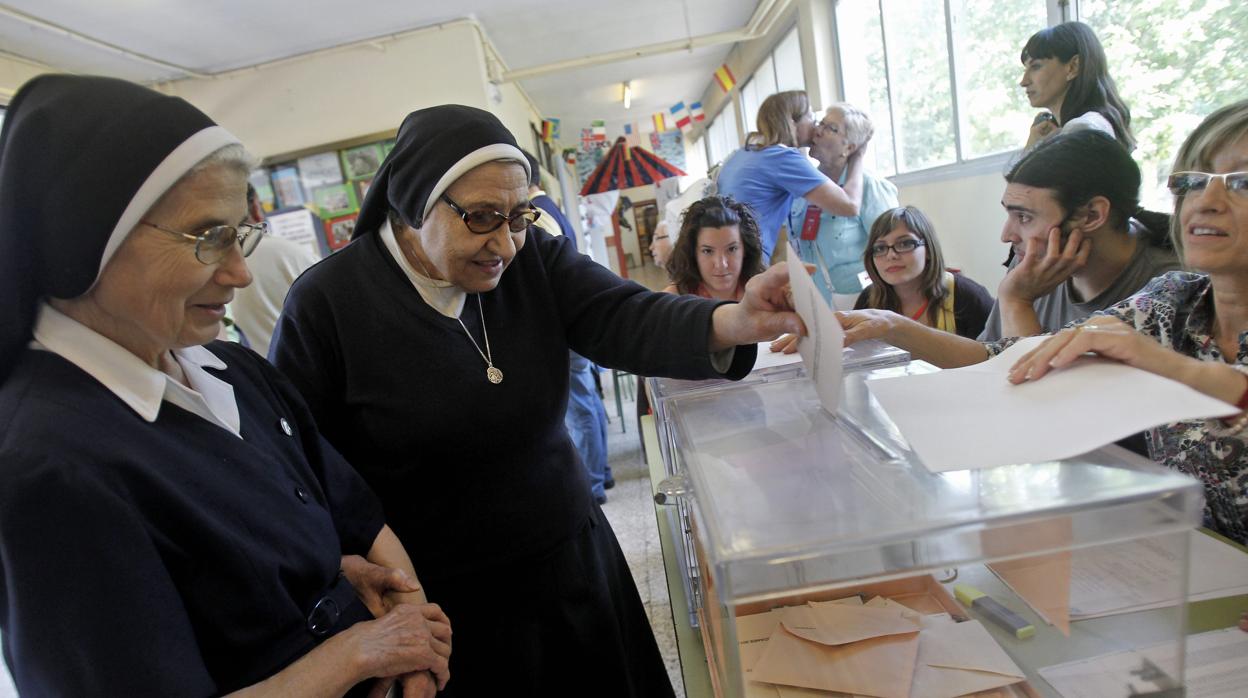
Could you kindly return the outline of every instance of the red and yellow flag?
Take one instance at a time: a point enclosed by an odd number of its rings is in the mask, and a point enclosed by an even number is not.
[[[726,64],[722,64],[715,72],[714,76],[716,81],[724,92],[727,93],[735,86],[735,78]]]

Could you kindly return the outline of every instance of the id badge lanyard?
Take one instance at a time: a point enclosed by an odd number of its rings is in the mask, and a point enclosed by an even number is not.
[[[821,208],[815,205],[808,205],[804,216],[799,239],[812,243],[816,259],[816,265],[830,293],[834,291],[833,285],[828,268],[817,242],[817,238],[820,226]]]

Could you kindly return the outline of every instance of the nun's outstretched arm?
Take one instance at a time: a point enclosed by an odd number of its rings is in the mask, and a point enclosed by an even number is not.
[[[713,313],[711,334],[708,342],[710,351],[715,352],[736,346],[752,345],[762,341],[770,341],[785,333],[805,334],[805,327],[795,311],[790,294],[787,265],[780,262],[763,273],[754,277],[747,283],[745,294],[740,303],[720,305]]]

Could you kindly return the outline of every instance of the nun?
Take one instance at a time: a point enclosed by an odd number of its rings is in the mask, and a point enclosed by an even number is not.
[[[231,294],[251,281],[243,258],[259,244],[265,228],[244,224],[249,157],[235,138],[188,103],[121,80],[48,74],[26,83],[14,96],[0,138],[0,395],[0,625],[5,659],[21,696],[216,696],[238,691],[257,696],[339,696],[370,690],[370,679],[401,677],[410,695],[432,696],[449,679],[450,629],[446,615],[423,599],[406,553],[384,521],[379,502],[361,478],[322,437],[299,394],[261,358],[236,345],[215,341]]]
[[[458,696],[671,696],[672,689],[632,578],[608,521],[593,499],[563,421],[568,397],[569,349],[601,365],[644,375],[740,379],[752,369],[758,342],[801,325],[786,296],[788,275],[782,265],[754,279],[740,304],[650,292],[577,253],[567,237],[552,236],[532,225],[539,215],[528,198],[529,164],[509,131],[490,112],[446,104],[409,114],[364,201],[352,243],[306,272],[291,288],[269,355],[303,394],[323,431],[380,495],[388,521],[408,547],[428,594],[456,623],[449,693]]]

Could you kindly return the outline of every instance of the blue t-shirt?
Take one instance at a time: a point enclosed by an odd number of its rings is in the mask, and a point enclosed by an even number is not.
[[[717,182],[718,193],[722,196],[729,196],[752,207],[758,220],[765,263],[769,263],[781,226],[785,223],[794,197],[801,196],[830,180],[817,169],[799,149],[775,144],[761,149],[743,148],[733,153],[723,164]]]

